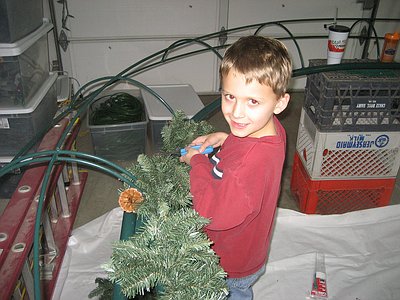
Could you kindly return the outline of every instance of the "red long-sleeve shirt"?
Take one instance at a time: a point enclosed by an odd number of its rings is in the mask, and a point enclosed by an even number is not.
[[[211,219],[211,223],[206,227],[207,236],[214,242],[213,249],[220,258],[220,264],[230,278],[238,278],[247,276],[256,272],[266,261],[280,187],[281,176],[285,155],[286,139],[285,130],[274,116],[274,121],[277,135],[258,138],[239,138],[230,134],[217,154],[210,160],[203,155],[194,155],[191,160],[190,182],[194,208],[201,216]]]

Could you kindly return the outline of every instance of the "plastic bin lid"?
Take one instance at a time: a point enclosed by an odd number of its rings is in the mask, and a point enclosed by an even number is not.
[[[13,160],[14,156],[0,156],[0,167],[2,167],[1,164],[7,164],[11,162]]]
[[[56,85],[57,87],[57,102],[62,102],[70,98],[70,80],[68,76],[66,75],[59,75],[57,79]]]
[[[46,95],[47,93],[55,82],[57,78],[58,74],[54,72],[50,72],[50,75],[40,88],[33,96],[31,101],[29,101],[29,105],[26,107],[22,108],[12,107],[8,107],[2,108],[0,104],[0,116],[6,114],[25,114],[32,113],[40,103]],[[53,100],[56,101],[56,99]]]
[[[155,92],[169,104],[174,111],[180,110],[184,112],[188,118],[192,118],[197,112],[201,110],[204,106],[201,100],[195,92],[192,86],[188,84],[173,84],[169,85],[157,85],[147,86]],[[155,97],[147,91],[142,89],[141,91],[143,99],[149,119],[156,121],[158,120],[163,121],[172,119],[172,115],[166,107]]]
[[[0,56],[16,56],[21,54],[30,47],[43,36],[47,34],[53,27],[53,26],[48,19],[43,19],[43,24],[36,30],[30,34],[14,43],[0,43]]]

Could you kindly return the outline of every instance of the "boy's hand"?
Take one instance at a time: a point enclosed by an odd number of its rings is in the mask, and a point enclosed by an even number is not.
[[[190,165],[190,161],[193,156],[197,154],[201,154],[205,151],[208,146],[212,146],[214,148],[221,146],[224,142],[228,136],[228,134],[223,132],[215,132],[217,133],[212,133],[207,135],[201,136],[192,141],[192,142],[189,146],[185,148],[187,150],[187,154],[180,157],[180,161]],[[191,147],[191,146],[195,146],[193,145],[201,145],[199,149],[197,150]]]
[[[208,146],[212,146],[214,148],[221,146],[224,142],[228,136],[228,134],[223,132],[216,132],[207,135],[201,136],[192,141],[191,145],[197,145],[201,144],[201,146],[199,150],[200,153],[205,151],[205,150]]]
[[[200,151],[189,146],[185,148],[187,150],[187,154],[185,155],[180,156],[179,160],[181,161],[179,162],[183,162],[189,165],[190,165],[190,161],[193,156],[201,153]]]

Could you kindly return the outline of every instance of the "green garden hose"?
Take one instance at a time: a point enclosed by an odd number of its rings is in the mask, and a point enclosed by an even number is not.
[[[95,107],[90,116],[91,119],[90,122],[91,125],[102,125],[123,124],[143,121],[143,115],[144,109],[143,105],[139,99],[127,93],[121,92],[110,95],[102,97],[96,101],[101,101],[104,97],[108,99],[96,106],[96,102],[91,107],[95,106]]]

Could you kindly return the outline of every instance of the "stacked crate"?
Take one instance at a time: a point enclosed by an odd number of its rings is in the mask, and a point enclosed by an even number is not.
[[[301,211],[305,213],[332,214],[383,206],[389,204],[400,164],[399,148],[400,144],[400,70],[356,70],[328,72],[308,75],[305,91],[305,99],[301,114],[291,181],[291,191],[298,203]],[[326,64],[326,60],[310,60],[310,66]],[[347,62],[356,62],[349,59]]]

